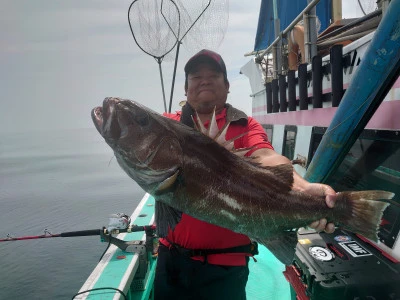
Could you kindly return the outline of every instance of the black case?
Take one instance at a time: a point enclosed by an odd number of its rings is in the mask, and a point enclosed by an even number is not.
[[[356,300],[367,299],[371,300],[376,299],[400,299],[400,263],[375,246],[365,238],[343,230],[337,229],[333,234],[299,231],[299,242],[296,247],[295,259],[293,265],[288,266],[284,274],[296,292],[297,299],[314,299],[323,300],[352,299]]]

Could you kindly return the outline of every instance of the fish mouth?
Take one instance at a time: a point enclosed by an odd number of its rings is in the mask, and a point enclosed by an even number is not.
[[[102,107],[94,107],[96,108],[92,109],[91,114],[92,119],[96,128],[99,132],[101,135],[102,131],[103,119],[102,111]]]
[[[95,107],[91,113],[92,119],[96,128],[101,135],[107,140],[114,141],[120,139],[122,130],[118,120],[116,111],[116,107],[121,101],[121,99],[109,97],[104,99],[102,107]]]

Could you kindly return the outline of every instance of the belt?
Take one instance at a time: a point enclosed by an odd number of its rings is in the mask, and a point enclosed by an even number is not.
[[[167,239],[171,247],[177,250],[179,254],[190,257],[200,256],[207,257],[208,255],[217,254],[240,253],[245,253],[250,255],[248,256],[253,256],[258,254],[258,246],[257,242],[252,242],[249,244],[245,245],[219,249],[188,249],[170,241]]]

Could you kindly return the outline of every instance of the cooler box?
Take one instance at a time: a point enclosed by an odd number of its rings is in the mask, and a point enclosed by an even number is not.
[[[307,231],[299,232],[299,242],[296,247],[296,251],[293,265],[287,266],[284,274],[297,295],[291,298],[302,300],[310,299],[327,300],[349,299],[358,300],[366,299],[370,300],[379,299],[400,299],[400,263],[367,240],[361,236],[342,230],[338,229],[331,234]]]

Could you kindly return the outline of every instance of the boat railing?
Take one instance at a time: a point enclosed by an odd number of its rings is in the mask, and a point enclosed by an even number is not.
[[[320,0],[313,0],[303,10],[278,36],[266,49],[250,53],[245,55],[255,55],[255,63],[260,64],[265,88],[252,94],[253,98],[261,99],[265,93],[266,114],[273,113],[328,107],[337,107],[343,96],[348,83],[353,73],[353,68],[358,66],[356,50],[351,54],[352,46],[357,39],[357,48],[371,40],[373,33],[380,23],[384,10],[382,6],[373,12],[363,17],[354,19],[341,19],[341,8],[336,8],[336,21],[317,38],[316,26],[310,20],[316,21],[315,6]],[[280,64],[288,54],[281,50],[282,39],[288,35],[303,17],[304,22],[305,47],[305,62],[297,66],[296,70],[290,70],[287,65]],[[307,39],[311,32],[314,37]],[[279,20],[275,25],[279,27]]]
[[[319,54],[322,48],[330,48],[334,44],[349,40],[355,40],[375,30],[379,23],[381,16],[385,11],[389,1],[387,0],[380,0],[377,10],[363,17],[355,19],[350,19],[342,20],[341,13],[341,6],[334,11],[332,23],[341,20],[341,26],[337,29],[335,29],[326,34],[322,33],[318,38],[316,7],[320,0],[310,0],[309,3],[285,29],[279,32],[280,28],[279,19],[275,19],[275,40],[264,50],[253,51],[245,54],[245,56],[251,56],[255,55],[255,62],[261,65],[263,70],[265,83],[269,82],[273,79],[278,79],[279,75],[288,75],[288,67],[284,60],[287,56],[287,53],[290,49],[285,50],[282,41],[287,38],[293,28],[302,20],[304,29],[304,53],[301,53],[304,57],[305,64],[311,64],[315,56]],[[343,36],[338,36],[335,40],[330,37],[336,35],[353,27],[357,27],[364,23],[366,29],[357,31],[351,36],[347,33]]]
[[[255,59],[257,63],[261,63],[264,59],[264,57],[269,55],[272,51],[274,69],[273,78],[276,79],[282,72],[282,60],[280,55],[282,46],[282,40],[302,19],[305,32],[305,54],[306,62],[310,63],[313,56],[315,56],[317,52],[317,47],[316,42],[317,38],[316,21],[316,6],[320,0],[312,0],[303,10],[282,32],[276,33],[277,37],[266,49],[259,53],[259,51],[255,51],[245,54],[245,56],[249,56],[256,55]],[[274,24],[277,28],[279,26],[279,22]]]

